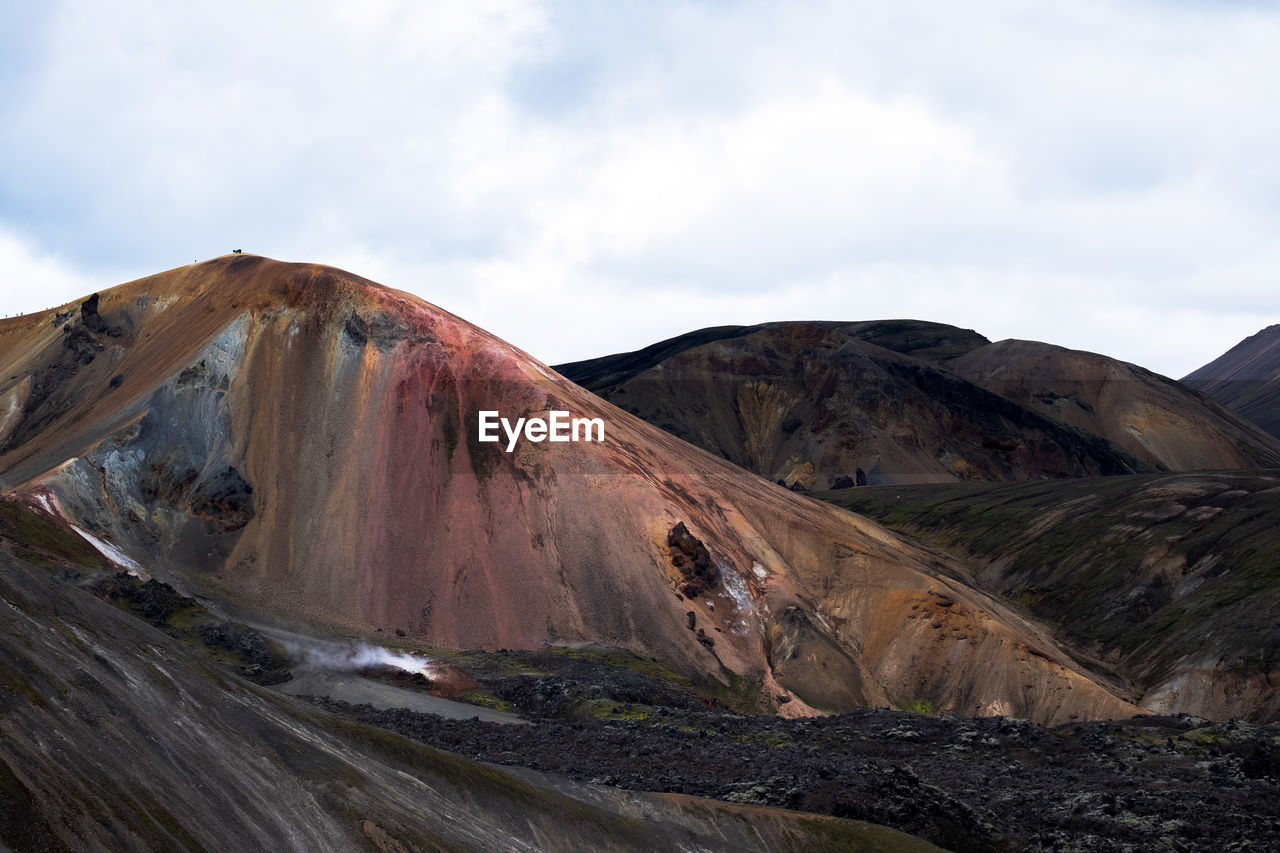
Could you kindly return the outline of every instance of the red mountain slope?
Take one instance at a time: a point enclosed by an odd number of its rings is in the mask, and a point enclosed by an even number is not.
[[[534,647],[550,641],[592,640],[663,658],[693,675],[756,677],[790,709],[929,700],[938,711],[1017,714],[1044,721],[1128,715],[1135,708],[1084,674],[1038,630],[995,601],[955,581],[953,568],[864,519],[786,492],[616,409],[500,340],[421,300],[336,270],[238,255],[179,269],[117,287],[80,305],[0,323],[0,487],[51,496],[62,514],[160,575],[255,610],[358,633],[402,631],[414,639],[450,647]],[[522,443],[512,452],[477,440],[477,413],[486,409],[514,418],[561,410],[606,422],[604,443]]]

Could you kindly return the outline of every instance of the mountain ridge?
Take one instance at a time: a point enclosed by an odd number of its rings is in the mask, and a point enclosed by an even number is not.
[[[773,323],[736,331],[733,336],[692,334],[638,352],[559,367],[584,386],[667,431],[763,476],[800,489],[825,488],[844,478],[877,483],[1078,476],[1145,471],[1149,466],[1109,440],[1076,429],[954,374],[947,366],[989,342],[972,331],[918,321],[873,321],[860,323],[814,322]],[[663,361],[651,365],[654,356],[669,352]]]
[[[990,341],[973,331],[924,321],[855,321],[787,322],[699,330],[632,352],[558,366],[562,374],[665,430],[766,477],[795,488],[812,489],[847,484],[967,480],[1011,480],[1280,465],[1280,442],[1199,392],[1140,367],[1099,355],[1031,341]]]
[[[1222,355],[1184,377],[1183,382],[1202,391],[1256,424],[1273,436],[1280,437],[1280,323],[1267,327],[1241,341]]]

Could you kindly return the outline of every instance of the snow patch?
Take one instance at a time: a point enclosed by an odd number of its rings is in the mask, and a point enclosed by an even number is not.
[[[530,360],[527,363],[539,374],[544,378],[553,382],[558,380],[559,378],[553,374],[539,362]]]
[[[724,588],[736,606],[738,613],[744,616],[755,611],[754,601],[742,577],[736,571],[720,566],[719,569]],[[745,634],[748,630],[746,618],[741,618],[731,626],[741,634]]]
[[[141,577],[144,573],[141,565],[115,546],[96,537],[76,525],[72,524],[71,527],[82,537],[91,544],[106,558],[132,575]]]
[[[821,612],[821,604],[812,611],[812,615],[821,626],[830,634],[834,636],[836,633],[832,627],[826,615]]]

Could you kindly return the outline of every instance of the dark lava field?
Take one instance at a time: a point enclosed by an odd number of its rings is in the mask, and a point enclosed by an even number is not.
[[[954,851],[1201,850],[1280,850],[1280,724],[1211,723],[1196,717],[1137,717],[1123,722],[1091,722],[1049,728],[1005,717],[966,719],[873,709],[814,719],[788,720],[776,716],[737,713],[707,704],[640,675],[579,660],[564,674],[565,656],[547,653],[537,662],[563,669],[555,676],[524,675],[488,680],[487,685],[533,724],[507,725],[314,699],[324,709],[478,760],[560,774],[579,781],[646,791],[683,793],[740,803],[776,806],[862,820],[897,828]],[[645,682],[655,693],[644,697]]]

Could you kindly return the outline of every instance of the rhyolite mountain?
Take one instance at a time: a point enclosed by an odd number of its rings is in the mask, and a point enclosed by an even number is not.
[[[246,612],[367,636],[393,634],[448,648],[535,648],[549,642],[592,641],[657,658],[694,677],[751,679],[785,713],[926,701],[939,712],[1018,715],[1041,721],[1126,716],[1136,710],[1116,688],[1083,671],[1046,633],[992,597],[967,587],[960,567],[858,516],[787,492],[626,413],[554,373],[524,352],[417,298],[331,268],[228,255],[125,284],[63,308],[0,322],[0,486],[28,502],[38,502],[137,561],[148,573]],[[518,417],[561,410],[606,421],[604,443],[520,444],[513,453],[476,439],[478,410]],[[1084,474],[1137,464],[1107,444],[1086,437],[1060,458]],[[1035,430],[1073,432],[1031,412]],[[877,360],[910,359],[879,347]]]
[[[1005,480],[1131,473],[1156,469],[1110,441],[1052,419],[1030,407],[994,393],[947,370],[949,363],[990,342],[973,331],[918,321],[790,322],[701,330],[633,352],[555,367],[559,372],[637,416],[760,475],[800,490],[841,484]]]
[[[972,382],[1072,426],[1106,438],[1160,470],[1182,471],[1280,466],[1280,441],[1218,402],[1184,384],[1123,361],[1096,354],[1033,341],[1006,340],[979,347],[947,363],[948,369]]]
[[[1055,627],[1063,641],[1099,666],[1122,677],[1145,708],[1157,713],[1179,711],[1216,719],[1239,718],[1267,721],[1280,719],[1280,557],[1275,534],[1280,524],[1280,470],[1216,471],[1006,484],[944,484],[819,492],[818,496],[949,549],[967,565],[974,584],[1018,604]]]
[[[1202,391],[1262,428],[1273,436],[1280,437],[1280,324],[1269,326],[1242,341],[1218,358],[1187,375],[1182,380],[1185,384]]]
[[[559,372],[637,416],[756,473],[796,489],[887,483],[1022,480],[1280,464],[1280,442],[1211,400],[1178,383],[1124,362],[1044,344],[1018,341],[991,342],[971,330],[920,321],[796,322],[704,329],[638,351],[557,366]]]

